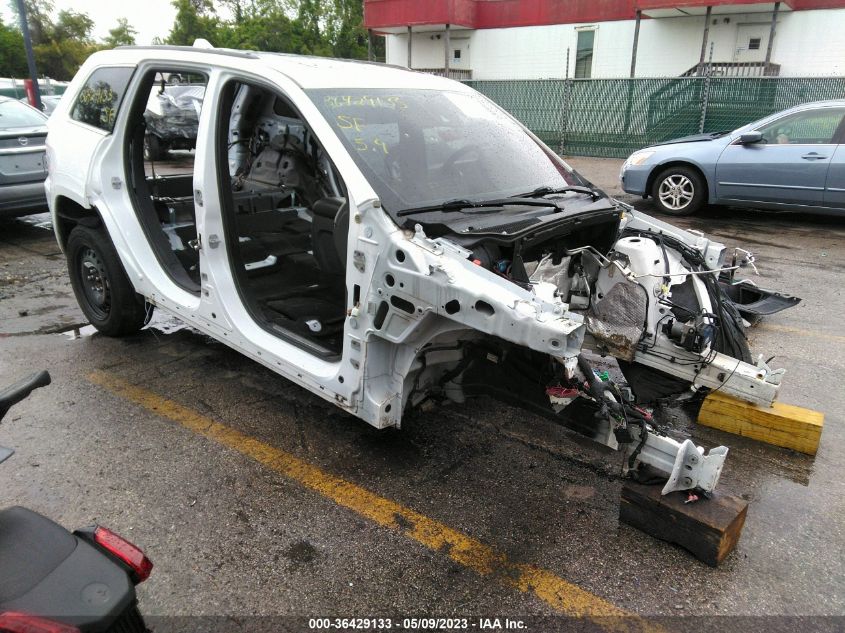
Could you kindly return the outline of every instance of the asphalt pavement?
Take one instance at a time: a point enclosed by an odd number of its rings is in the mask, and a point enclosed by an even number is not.
[[[251,630],[246,615],[326,617],[413,616],[506,617],[631,614],[668,617],[669,628],[695,628],[693,616],[845,616],[845,473],[842,378],[845,374],[842,281],[845,264],[845,219],[712,209],[676,223],[756,252],[760,285],[802,297],[801,305],[765,320],[750,331],[752,350],[787,371],[780,399],[826,413],[819,454],[810,457],[676,420],[700,445],[731,447],[720,486],[749,500],[748,518],[737,550],[717,569],[707,567],[683,551],[618,522],[620,459],[547,420],[485,399],[408,416],[401,431],[378,431],[209,338],[160,314],[138,335],[114,340],[93,333],[74,302],[62,256],[42,216],[0,222],[0,380],[8,383],[35,369],[49,368],[54,383],[13,409],[0,428],[0,444],[18,452],[0,467],[0,506],[24,504],[72,528],[101,522],[143,547],[156,564],[150,580],[140,586],[140,606],[147,616],[226,616],[239,624],[229,630]],[[571,164],[612,194],[620,161],[573,158]],[[718,619],[723,630],[750,630],[747,619]]]

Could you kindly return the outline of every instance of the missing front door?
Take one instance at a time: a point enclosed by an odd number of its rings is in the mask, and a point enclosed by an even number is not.
[[[305,347],[322,357],[336,357],[341,351],[346,313],[346,248],[349,223],[349,206],[345,187],[337,171],[308,125],[288,99],[273,91],[257,85],[233,81],[224,87],[218,123],[218,151],[225,230],[232,270],[242,299],[257,322],[272,333]]]

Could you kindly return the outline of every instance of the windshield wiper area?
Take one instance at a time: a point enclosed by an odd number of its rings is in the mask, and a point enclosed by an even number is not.
[[[473,208],[499,208],[512,205],[517,206],[560,207],[555,201],[538,199],[529,196],[523,197],[518,196],[509,198],[482,200],[456,199],[433,205],[410,208],[401,210],[396,213],[397,216],[405,216],[434,211],[447,212],[460,211]]]
[[[553,194],[572,192],[590,195],[595,201],[603,196],[598,190],[588,187],[575,185],[571,185],[557,188],[546,186],[539,187],[527,193],[519,194],[514,198],[539,198]]]

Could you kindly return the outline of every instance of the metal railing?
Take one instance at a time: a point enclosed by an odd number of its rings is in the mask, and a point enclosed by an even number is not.
[[[779,76],[780,72],[780,64],[761,62],[701,62],[680,75],[685,77],[694,76],[704,76],[708,74],[715,76],[748,77],[767,76]]]
[[[472,69],[460,69],[450,68],[448,72],[448,78],[455,80],[466,82],[472,80]],[[423,72],[439,76],[446,76],[445,68],[441,67],[442,68],[416,68],[412,69],[419,72]]]
[[[710,75],[703,77],[640,78],[627,79],[474,80],[465,83],[486,95],[516,117],[549,145],[563,154],[623,158],[639,148],[674,138],[704,132],[731,130],[768,115],[802,103],[845,97],[845,77],[813,78],[765,77],[727,77]]]

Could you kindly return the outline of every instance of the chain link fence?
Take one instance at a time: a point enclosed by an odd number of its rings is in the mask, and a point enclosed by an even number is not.
[[[697,133],[730,130],[784,109],[806,102],[830,99],[845,98],[845,77],[817,78],[703,76],[687,77],[628,79],[472,80],[465,83],[490,98],[512,114],[548,144],[562,154],[622,158],[642,147],[670,139]]]

